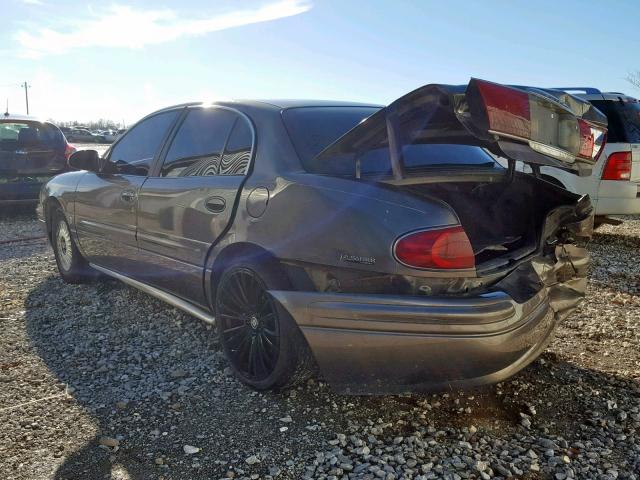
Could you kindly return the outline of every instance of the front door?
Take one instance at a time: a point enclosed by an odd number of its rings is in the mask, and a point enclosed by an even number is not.
[[[248,120],[234,111],[220,107],[190,108],[166,152],[162,163],[153,176],[149,177],[140,190],[138,202],[138,244],[142,261],[149,265],[143,281],[202,305],[206,305],[203,284],[205,261],[210,248],[232,220],[238,193],[243,183],[251,154],[253,135]]]
[[[139,191],[169,131],[179,115],[180,110],[172,110],[146,118],[130,129],[109,151],[104,162],[103,172],[97,173],[89,172],[83,176],[77,188],[75,204],[75,223],[82,252],[90,262],[125,274],[133,274],[137,258],[136,227],[136,212]]]

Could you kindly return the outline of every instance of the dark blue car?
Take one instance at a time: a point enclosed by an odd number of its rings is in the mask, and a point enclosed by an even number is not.
[[[69,144],[60,129],[51,123],[32,117],[5,113],[0,119],[0,205],[11,204],[28,204],[37,202],[40,188],[50,177],[68,170],[67,161],[70,155],[75,151],[75,147]]]

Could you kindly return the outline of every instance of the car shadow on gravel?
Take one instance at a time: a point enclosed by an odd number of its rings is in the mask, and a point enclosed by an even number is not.
[[[265,473],[269,465],[284,465],[305,442],[312,451],[314,429],[306,429],[304,424],[278,420],[287,416],[300,417],[295,411],[317,407],[317,397],[303,394],[291,405],[298,392],[283,394],[259,394],[238,383],[227,368],[211,327],[119,282],[109,280],[89,285],[66,285],[56,275],[45,279],[29,292],[25,304],[28,335],[35,350],[60,382],[66,384],[74,400],[97,425],[97,435],[86,435],[82,432],[68,432],[74,438],[82,437],[85,446],[73,452],[65,451],[65,462],[57,470],[56,478],[108,479],[119,468],[126,471],[130,479],[165,478],[209,478],[213,475],[223,476],[230,469],[238,475],[243,471]],[[185,444],[201,448],[201,453],[193,455],[184,454]],[[252,454],[263,460],[253,466],[245,462]],[[292,469],[302,469],[302,463],[296,462]]]
[[[229,373],[212,328],[118,282],[110,281],[89,285],[67,286],[56,276],[50,276],[31,290],[25,303],[28,334],[38,355],[97,425],[97,435],[69,431],[69,436],[82,437],[82,448],[64,453],[65,460],[56,472],[56,479],[94,479],[114,478],[145,479],[220,478],[232,472],[235,477],[285,472],[280,478],[302,478],[305,463],[313,460],[315,452],[332,449],[326,442],[355,425],[386,424],[385,439],[410,434],[420,422],[445,430],[473,425],[499,436],[556,434],[579,440],[602,428],[602,422],[615,420],[618,409],[627,408],[622,398],[638,398],[640,387],[631,380],[584,369],[549,353],[513,379],[493,387],[450,394],[372,397],[337,396],[317,380],[300,389],[280,394],[258,394],[239,384]],[[522,412],[531,416],[531,431],[522,426]],[[185,444],[200,449],[197,454],[185,454]],[[608,401],[618,399],[615,409]]]

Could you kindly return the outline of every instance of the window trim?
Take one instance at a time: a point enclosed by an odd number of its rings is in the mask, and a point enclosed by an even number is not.
[[[148,178],[157,164],[158,158],[164,150],[168,138],[172,137],[177,124],[183,116],[186,109],[187,108],[183,106],[173,108],[169,108],[154,112],[146,116],[139,120],[127,129],[127,131],[116,140],[108,149],[103,156],[104,159],[110,161],[113,149],[139,125],[145,121],[162,114],[170,112],[177,111],[178,115],[171,125],[167,130],[160,143],[160,147],[154,156],[149,166],[148,172],[146,176],[123,173],[113,173],[108,175],[118,175]],[[104,175],[101,171],[100,175]]]
[[[190,111],[197,109],[220,109],[229,111],[244,119],[250,130],[251,134],[251,148],[248,165],[245,174],[224,175],[226,177],[247,177],[252,173],[256,150],[257,138],[255,126],[248,115],[234,108],[223,105],[212,104],[206,105],[187,105],[177,121],[170,133],[153,165],[149,170],[149,177],[156,179],[174,179],[178,177],[165,177],[161,176],[161,170],[169,150],[179,130]],[[236,118],[225,140],[221,154],[223,156],[234,128],[238,119]],[[212,179],[223,175],[211,175]],[[194,178],[206,178],[201,175]],[[190,177],[180,177],[184,179]]]

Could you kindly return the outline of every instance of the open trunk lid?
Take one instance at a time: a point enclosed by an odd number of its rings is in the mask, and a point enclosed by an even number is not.
[[[404,163],[404,151],[407,146],[419,144],[458,144],[479,146],[509,160],[511,164],[518,160],[530,164],[536,169],[541,165],[558,167],[582,175],[588,175],[601,152],[605,142],[607,118],[588,102],[561,91],[536,89],[532,87],[510,87],[472,78],[467,86],[427,85],[405,95],[365,120],[326,148],[312,160],[311,170],[322,171],[324,162],[344,161],[347,155],[353,162],[355,176],[360,177],[362,172],[361,154],[380,149],[388,149],[390,160],[390,183],[400,182],[409,175],[416,175]]]

